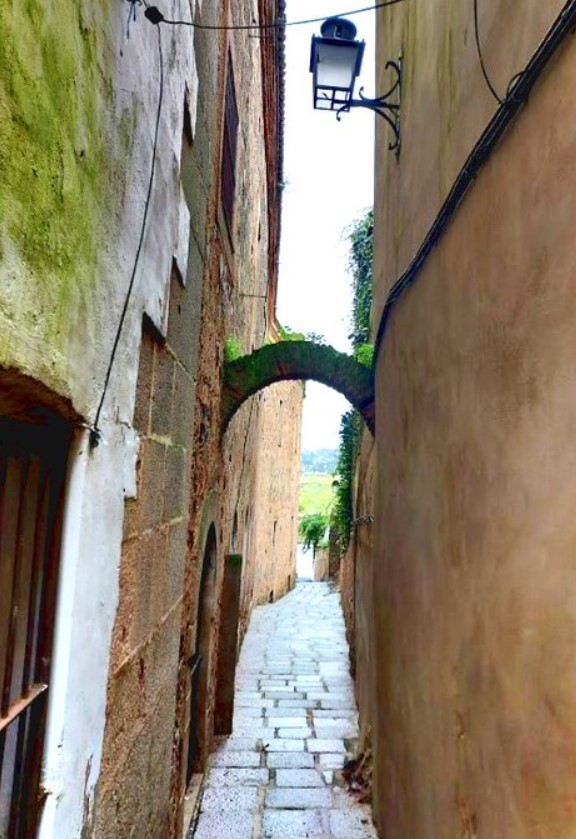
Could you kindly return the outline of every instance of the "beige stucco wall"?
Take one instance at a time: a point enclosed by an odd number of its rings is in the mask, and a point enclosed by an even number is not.
[[[576,251],[574,247],[576,122],[576,49],[570,40],[537,84],[527,104],[479,176],[417,280],[396,308],[377,363],[377,498],[371,599],[367,605],[376,676],[373,711],[375,815],[382,835],[426,839],[484,837],[567,839],[576,836],[576,675],[572,661],[576,634],[576,521],[573,512],[576,497],[575,296]],[[431,4],[407,4],[382,15],[379,41],[380,59],[406,49],[406,80],[403,104],[403,149],[399,164],[385,152],[385,134],[378,133],[376,225],[376,310],[379,315],[389,286],[407,266],[464,159],[496,106],[484,87],[474,49],[471,5],[439,0]],[[519,5],[487,0],[479,5],[487,64],[500,91],[528,58],[563,4],[528,2]]]
[[[258,476],[255,500],[255,518],[253,534],[254,556],[254,580],[253,603],[261,603],[276,599],[292,588],[296,580],[296,553],[298,537],[298,523],[297,504],[300,475],[300,441],[304,388],[301,382],[282,382],[271,386],[262,392],[259,419]]]

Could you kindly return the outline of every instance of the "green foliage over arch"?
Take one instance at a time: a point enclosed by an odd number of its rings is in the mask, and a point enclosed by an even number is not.
[[[234,414],[247,398],[267,386],[279,381],[312,379],[333,388],[344,395],[360,413],[372,433],[374,426],[374,393],[372,368],[360,363],[352,356],[339,352],[330,346],[306,340],[287,340],[261,347],[250,354],[225,362],[222,412],[224,430]]]

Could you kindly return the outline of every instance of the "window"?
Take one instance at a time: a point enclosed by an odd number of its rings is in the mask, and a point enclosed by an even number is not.
[[[229,53],[226,83],[223,144],[221,168],[221,197],[224,214],[229,234],[232,235],[232,229],[235,189],[235,180],[238,128],[239,120],[236,99],[234,78],[231,55]]]
[[[29,839],[35,835],[41,801],[40,779],[44,729],[48,692],[59,552],[61,505],[69,437],[68,431],[60,426],[37,426],[0,417],[0,839]]]

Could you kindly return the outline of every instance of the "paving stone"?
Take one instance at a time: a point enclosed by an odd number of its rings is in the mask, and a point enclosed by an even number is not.
[[[230,737],[220,738],[216,739],[216,752],[245,751],[256,750],[259,739],[255,737],[237,736],[234,735]]]
[[[299,707],[300,708],[278,708],[266,709],[266,718],[280,718],[284,719],[291,718],[299,718],[305,720],[307,719],[307,709]]]
[[[355,703],[347,700],[336,698],[330,698],[328,699],[323,699],[319,701],[319,706],[323,709],[355,709]]]
[[[315,753],[344,753],[346,750],[343,740],[339,739],[309,738],[307,741],[307,751]]]
[[[255,810],[258,803],[258,789],[253,787],[243,786],[236,787],[226,786],[217,787],[210,785],[204,789],[201,807],[203,811],[219,811],[224,810],[247,811],[251,811]]]
[[[304,693],[295,692],[293,688],[287,687],[285,689],[279,688],[272,690],[268,690],[264,692],[264,698],[275,700],[287,700],[291,701],[304,699]]]
[[[308,708],[312,708],[319,707],[320,703],[316,701],[304,701],[301,699],[288,699],[284,698],[278,700],[278,708],[296,708],[303,709],[304,714]]]
[[[292,738],[308,738],[312,736],[312,729],[308,727],[302,728],[282,728],[278,730],[278,736],[281,738],[291,739]]]
[[[272,738],[269,740],[264,742],[267,752],[296,752],[304,750],[304,739],[286,739]]]
[[[332,806],[332,799],[331,790],[324,788],[320,789],[310,788],[286,788],[268,788],[266,792],[265,804],[267,808],[294,809],[309,809],[327,807]]]
[[[234,727],[234,731],[241,737],[249,736],[250,738],[255,740],[265,738],[270,736],[270,728],[264,724],[264,719],[246,719],[238,722]]]
[[[214,767],[209,771],[205,787],[214,786],[255,786],[268,784],[269,780],[269,770],[265,768],[260,768]]]
[[[327,835],[324,829],[321,818],[319,813],[312,811],[274,810],[266,810],[263,816],[263,839],[309,839],[326,839]]]
[[[201,813],[194,834],[194,839],[252,839],[252,834],[254,817],[252,813],[236,813],[230,812],[224,813],[220,812],[218,813]]]
[[[245,707],[239,707],[235,708],[234,715],[234,721],[238,720],[242,720],[246,718],[257,718],[261,717],[264,713],[264,709],[259,706],[255,707],[251,706]]]
[[[266,718],[268,726],[272,728],[301,728],[307,726],[307,720],[306,715],[301,715],[299,716],[289,717],[279,716],[271,716]]]
[[[302,751],[300,752],[274,753],[268,754],[266,760],[267,766],[271,768],[312,768],[314,765],[314,755],[307,752]]]
[[[353,694],[347,694],[343,692],[329,691],[326,690],[322,691],[314,689],[313,691],[306,691],[306,699],[317,700],[322,702],[331,701],[339,701],[348,703],[348,707],[354,707],[354,699]]]
[[[213,755],[211,759],[211,767],[218,767],[256,768],[260,766],[261,761],[259,753],[251,751],[223,751]]]
[[[264,698],[258,693],[259,699],[253,699],[235,696],[235,708],[246,707],[258,707],[262,708],[273,707],[275,701]]]
[[[346,721],[339,721],[318,719],[314,721],[317,737],[336,738],[353,738],[358,736],[358,730],[357,725]]]
[[[352,719],[357,722],[358,716],[357,711],[347,708],[345,709],[318,709],[313,711],[314,719],[318,718],[341,719]]]
[[[334,810],[329,813],[329,821],[331,834],[334,839],[377,839],[377,834],[372,823],[372,821],[367,813],[363,812],[340,810]]]
[[[309,787],[324,787],[324,780],[321,774],[314,769],[276,769],[276,783],[277,787],[298,787],[302,788]]]
[[[339,754],[321,753],[316,755],[317,759],[318,767],[322,769],[341,769],[343,766],[347,758],[345,754]]]

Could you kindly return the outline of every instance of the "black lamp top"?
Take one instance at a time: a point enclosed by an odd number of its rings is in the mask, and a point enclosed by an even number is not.
[[[356,38],[357,29],[354,23],[344,18],[336,17],[331,17],[324,21],[321,27],[321,33],[322,37],[352,41]]]

